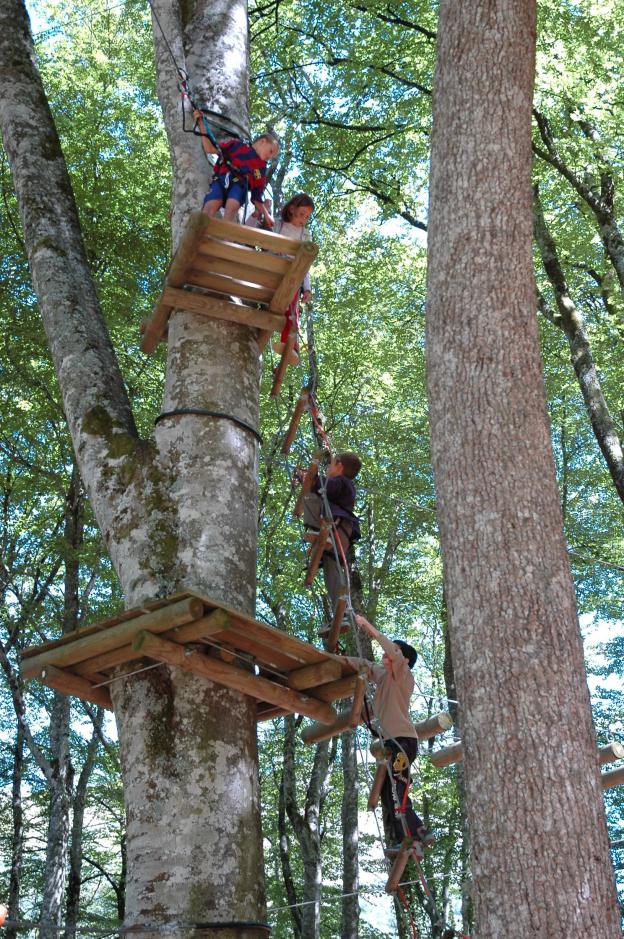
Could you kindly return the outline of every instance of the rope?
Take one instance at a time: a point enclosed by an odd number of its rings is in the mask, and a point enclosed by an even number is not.
[[[216,411],[200,408],[189,408],[185,409],[176,409],[162,413],[155,419],[154,424],[156,425],[162,420],[169,417],[189,415],[194,416],[206,416],[215,418],[228,420],[243,429],[254,435],[261,445],[263,444],[263,438],[259,431],[249,423],[242,419],[224,412]]]

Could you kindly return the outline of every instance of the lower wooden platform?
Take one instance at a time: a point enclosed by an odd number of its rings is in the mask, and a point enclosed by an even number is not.
[[[258,720],[264,720],[295,712],[329,725],[335,724],[338,716],[331,702],[352,697],[359,685],[356,668],[344,657],[336,656],[195,592],[189,591],[123,613],[100,624],[89,626],[56,640],[23,650],[22,673],[25,678],[36,679],[63,692],[111,709],[109,686],[111,681],[150,663],[161,662],[179,667],[256,699]]]

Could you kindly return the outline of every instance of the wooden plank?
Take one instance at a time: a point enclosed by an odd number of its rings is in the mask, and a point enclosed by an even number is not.
[[[446,712],[439,712],[439,713],[414,725],[419,740],[426,740],[431,738],[450,729],[453,724],[452,717]]]
[[[304,667],[290,673],[288,677],[288,686],[296,690],[302,690],[310,688],[315,688],[320,685],[339,679],[342,674],[342,668],[339,661],[332,659],[328,660]]]
[[[198,253],[193,262],[193,270],[206,274],[220,274],[234,279],[270,289],[272,294],[279,285],[282,279],[280,274],[269,272],[253,266],[233,262],[204,254]]]
[[[449,746],[430,752],[430,758],[433,765],[439,768],[455,763],[463,761],[463,748],[461,742],[457,742]]]
[[[278,313],[284,313],[295,296],[306,274],[318,253],[318,246],[309,240],[300,244],[296,255],[289,270],[285,275],[280,287],[276,290],[269,306],[269,310]]]
[[[624,766],[604,772],[601,776],[601,781],[603,790],[624,784]]]
[[[188,273],[187,284],[197,286],[219,292],[226,295],[232,295],[256,302],[266,302],[272,298],[274,291],[268,288],[248,283],[216,273],[205,273],[194,267]]]
[[[295,344],[297,336],[295,332],[291,331],[287,338],[281,357],[280,361],[274,375],[273,382],[270,394],[271,397],[277,397],[280,392],[287,368],[290,363],[291,356],[294,351]]]
[[[606,745],[600,747],[598,751],[600,764],[602,765],[619,760],[624,759],[624,744],[616,741],[612,741]]]
[[[268,252],[223,242],[210,238],[205,238],[199,243],[197,258],[219,258],[230,262],[242,269],[253,268],[277,275],[280,283],[291,264],[290,258],[279,257]]]
[[[174,256],[165,278],[165,284],[174,287],[181,287],[186,281],[188,272],[192,266],[192,262],[197,252],[199,244],[205,229],[207,216],[201,212],[195,212],[190,215]]]
[[[309,396],[309,392],[304,389],[300,395],[291,418],[288,430],[283,441],[281,450],[282,454],[288,454],[294,440],[300,422],[304,412],[308,404]]]
[[[226,641],[237,650],[250,654],[256,659],[258,664],[271,667],[286,674],[301,667],[301,659],[285,653],[274,647],[257,639],[244,630],[238,629],[232,625],[227,629],[218,631],[213,637],[217,641]]]
[[[210,635],[210,631],[215,629],[224,630],[231,621],[228,614],[220,609],[216,609],[207,615],[183,625],[175,627],[163,633],[163,637],[182,644],[199,640],[206,635]],[[111,669],[120,664],[138,659],[131,642],[103,655],[100,655],[77,664],[71,669],[74,673],[94,679],[98,671]]]
[[[150,612],[135,617],[105,630],[77,639],[70,643],[53,648],[22,662],[22,673],[25,678],[35,678],[44,666],[51,665],[66,667],[107,652],[127,644],[137,631],[148,627],[156,632],[163,632],[175,626],[197,619],[203,614],[204,608],[202,601],[194,596],[188,598]]]
[[[257,246],[277,254],[289,254],[296,255],[302,244],[313,244],[313,242],[304,242],[277,234],[266,232],[262,230],[240,225],[220,219],[207,219],[203,235],[219,239],[223,241],[230,241],[240,244]]]
[[[213,318],[226,320],[253,327],[275,331],[281,331],[283,324],[283,317],[275,315],[263,310],[259,310],[248,306],[235,304],[217,297],[212,297],[186,290],[182,290],[166,287],[163,296],[171,306]]]
[[[112,711],[112,704],[109,691],[105,688],[95,688],[90,682],[85,679],[51,665],[46,665],[41,670],[40,678],[45,684],[64,694],[78,697],[96,704]]]
[[[203,676],[210,680],[255,698],[306,716],[331,724],[336,718],[336,712],[327,704],[239,668],[206,656],[196,651],[189,652],[179,645],[163,639],[147,631],[143,631],[136,636],[134,641],[135,649],[142,654],[157,661],[162,661]]]
[[[304,585],[307,587],[311,586],[320,564],[325,549],[328,543],[329,535],[331,528],[331,521],[323,519],[321,524],[321,528],[312,549],[308,567],[304,581]]]

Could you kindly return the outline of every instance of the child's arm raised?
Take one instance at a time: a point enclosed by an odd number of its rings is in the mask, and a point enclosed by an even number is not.
[[[362,615],[356,613],[355,617],[357,624],[376,641],[380,644],[384,651],[393,657],[397,654],[397,646],[390,640],[380,632]]]
[[[193,116],[197,124],[199,124],[201,133],[200,136],[202,146],[207,156],[217,154],[218,152],[214,145],[206,134],[203,125],[203,115],[201,111],[196,108],[193,112]]]

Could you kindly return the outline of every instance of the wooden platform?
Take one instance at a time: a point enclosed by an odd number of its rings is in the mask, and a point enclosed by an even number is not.
[[[163,291],[150,319],[143,324],[142,352],[151,353],[165,336],[169,317],[172,309],[183,309],[213,318],[229,320],[259,329],[259,345],[263,347],[273,331],[281,331],[284,325],[283,316],[316,256],[318,248],[312,241],[301,241],[216,219],[200,212],[191,214],[179,246],[166,275]]]
[[[35,678],[56,689],[108,708],[112,707],[107,681],[121,671],[130,672],[154,662],[170,663],[257,699],[258,721],[296,712],[328,725],[334,724],[338,716],[330,702],[352,697],[358,685],[357,670],[343,657],[333,655],[199,594],[191,591],[126,612],[99,624],[86,627],[57,640],[24,650],[22,671],[25,678]]]

